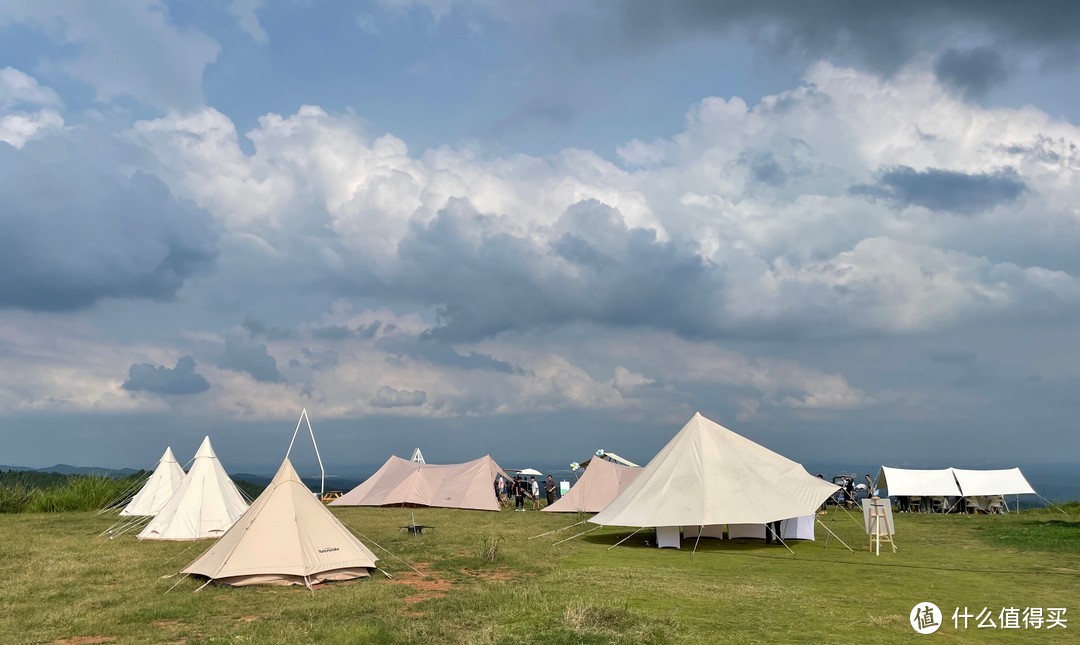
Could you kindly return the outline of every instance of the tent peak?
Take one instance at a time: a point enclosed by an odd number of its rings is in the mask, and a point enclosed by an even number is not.
[[[171,449],[171,447],[167,446],[162,456],[159,460],[159,463],[178,463],[177,459]]]
[[[212,446],[208,435],[205,436],[198,449],[195,455],[194,459],[203,458],[216,458],[216,455]]]
[[[288,457],[286,457],[283,461],[277,472],[271,482],[272,485],[276,485],[288,481],[302,482],[299,476],[295,470]]]

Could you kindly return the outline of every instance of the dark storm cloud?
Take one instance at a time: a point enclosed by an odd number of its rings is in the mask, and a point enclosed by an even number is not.
[[[257,381],[264,383],[279,383],[285,380],[278,370],[275,358],[268,353],[267,345],[261,344],[249,344],[234,338],[228,338],[223,351],[216,363],[221,368],[248,373]]]
[[[494,217],[477,214],[466,201],[454,200],[427,224],[415,224],[399,245],[400,272],[392,284],[383,285],[388,292],[407,295],[437,306],[438,324],[430,335],[437,339],[452,342],[475,340],[510,330],[551,327],[581,320],[615,326],[647,326],[695,336],[714,334],[720,325],[719,302],[725,288],[722,269],[688,250],[658,239],[654,230],[628,227],[617,210],[592,200],[572,205],[555,225],[554,242],[546,243],[497,231]]]
[[[375,397],[369,401],[373,407],[387,408],[410,407],[423,405],[427,399],[427,395],[425,391],[421,390],[400,390],[387,386],[381,386],[377,392]]]
[[[105,298],[130,298],[165,300],[173,298],[189,277],[210,267],[216,255],[218,237],[207,212],[173,197],[159,178],[139,172],[127,178],[111,164],[105,151],[77,138],[54,137],[30,143],[20,151],[0,141],[0,307],[64,312],[88,307]]]
[[[950,48],[944,51],[937,60],[933,69],[939,80],[956,89],[969,98],[980,98],[995,85],[1005,80],[1008,76],[1001,54],[990,47],[980,47],[962,51]]]
[[[272,340],[291,338],[293,335],[292,331],[287,329],[271,326],[251,316],[247,316],[242,324],[243,328],[254,338],[260,337]]]
[[[964,214],[973,215],[1016,200],[1028,189],[1018,173],[1011,169],[990,173],[968,174],[960,172],[931,168],[925,171],[918,171],[906,166],[896,166],[883,171],[874,185],[853,187],[853,193],[886,199],[898,207],[918,206],[937,211],[950,211]]]
[[[183,356],[177,362],[174,369],[148,363],[134,364],[130,366],[127,380],[121,385],[122,389],[129,391],[140,391],[158,394],[167,394],[179,395],[200,393],[208,390],[210,386],[206,379],[195,371],[195,362],[191,356]]]
[[[617,20],[599,14],[596,22],[617,24],[622,45],[631,48],[651,47],[685,41],[688,37],[750,33],[753,40],[778,52],[809,60],[838,56],[854,56],[878,72],[893,72],[923,49],[936,47],[944,37],[979,35],[1000,47],[1009,45],[1041,52],[1047,62],[1076,61],[1080,36],[1080,4],[1066,0],[1053,0],[1034,5],[1004,0],[956,0],[950,3],[926,0],[898,3],[852,2],[845,0],[802,1],[798,0],[763,0],[755,3],[732,0],[673,0],[665,3],[648,0],[626,0],[616,5]],[[593,32],[599,26],[591,21],[572,29],[582,48],[600,49],[609,45]]]
[[[381,326],[381,321],[376,321],[368,325],[361,327],[352,328],[347,326],[337,325],[332,325],[321,327],[316,327],[311,330],[311,337],[322,340],[342,340],[353,338],[369,339],[375,336]]]

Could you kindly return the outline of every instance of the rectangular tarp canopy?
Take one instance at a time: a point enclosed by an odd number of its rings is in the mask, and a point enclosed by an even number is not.
[[[924,470],[906,469],[882,466],[876,481],[877,488],[887,488],[889,496],[962,496],[953,473],[953,469],[949,468],[934,470]]]
[[[953,468],[952,471],[962,492],[966,496],[985,496],[1015,494],[1037,494],[1024,477],[1019,468],[996,470],[969,470]]]

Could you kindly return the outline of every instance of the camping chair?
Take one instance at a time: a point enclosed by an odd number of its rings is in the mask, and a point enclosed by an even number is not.
[[[908,506],[909,512],[923,512],[923,498],[920,496],[910,496],[909,499]]]
[[[936,513],[944,513],[946,509],[946,502],[945,498],[941,497],[932,497],[931,500],[931,512]]]
[[[1004,499],[1000,496],[996,496],[998,497],[993,498],[989,505],[989,512],[992,514],[1004,514]]]

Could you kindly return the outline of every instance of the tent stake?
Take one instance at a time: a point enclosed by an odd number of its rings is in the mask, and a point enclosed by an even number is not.
[[[641,527],[636,530],[618,542],[607,549],[610,550],[620,545],[626,541],[642,530],[645,527]]]

